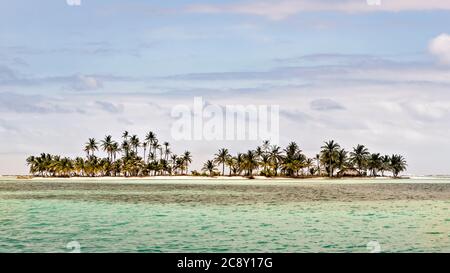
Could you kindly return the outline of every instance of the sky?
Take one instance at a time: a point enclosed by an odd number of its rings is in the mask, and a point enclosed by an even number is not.
[[[27,174],[26,157],[44,152],[72,156],[84,155],[82,148],[89,137],[101,139],[108,133],[119,141],[124,129],[143,138],[148,131],[154,131],[160,140],[170,142],[174,152],[179,154],[187,149],[193,153],[193,169],[197,169],[222,146],[234,153],[259,145],[258,141],[186,141],[173,139],[170,128],[174,121],[170,110],[177,105],[192,105],[195,97],[202,97],[207,104],[280,105],[280,145],[296,141],[307,156],[314,157],[325,140],[334,139],[348,150],[360,143],[366,145],[370,151],[385,154],[401,153],[408,159],[408,174],[450,174],[450,19],[450,0],[381,0],[378,5],[376,0],[227,0],[182,0],[164,1],[72,0],[12,1],[0,0],[0,153],[0,174]]]

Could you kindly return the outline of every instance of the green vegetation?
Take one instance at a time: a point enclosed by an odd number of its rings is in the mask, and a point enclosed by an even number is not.
[[[332,140],[324,143],[319,154],[312,158],[308,158],[295,142],[291,142],[283,149],[266,141],[255,149],[232,156],[227,148],[220,148],[212,160],[208,160],[202,167],[203,174],[193,170],[192,175],[214,176],[219,175],[225,176],[228,168],[228,176],[247,176],[260,175],[270,177],[282,176],[289,177],[311,177],[322,176],[333,177],[354,176],[359,177],[368,176],[375,177],[390,172],[394,177],[398,177],[400,173],[406,170],[407,164],[403,156],[395,154],[391,156],[372,153],[363,145],[358,145],[349,152],[344,149],[336,142]],[[130,135],[126,130],[122,136],[122,144],[118,143],[109,135],[99,142],[92,138],[87,141],[84,147],[86,158],[78,157],[74,159],[44,153],[39,156],[31,156],[26,159],[32,175],[46,177],[58,177],[85,176],[89,177],[110,176],[126,176],[187,175],[192,158],[191,154],[188,150],[180,156],[172,153],[169,142],[160,143],[153,131],[147,134],[142,143],[137,135]],[[100,150],[106,153],[106,158],[100,158],[95,154]]]
[[[357,177],[370,176],[375,177],[380,175],[384,177],[386,172],[391,172],[393,177],[398,177],[401,172],[406,170],[407,164],[403,156],[395,154],[391,156],[386,155],[382,156],[378,153],[370,153],[364,145],[358,145],[352,149],[350,153],[344,149],[335,141],[331,140],[324,143],[319,154],[312,158],[306,156],[295,142],[289,143],[285,149],[275,145],[271,145],[267,140],[254,150],[250,150],[245,153],[239,153],[235,156],[231,155],[226,148],[220,149],[213,160],[208,160],[205,164],[203,170],[208,172],[212,175],[216,175],[216,164],[221,164],[222,168],[221,174],[225,176],[225,165],[228,167],[230,176],[235,175],[243,175],[251,177],[255,174],[269,177],[276,176],[299,177],[325,176],[332,177],[354,176]]]
[[[170,145],[167,141],[160,145],[155,133],[149,132],[142,143],[136,134],[131,136],[126,130],[122,136],[122,143],[120,144],[109,135],[99,142],[92,138],[90,138],[83,148],[86,153],[86,158],[78,157],[74,159],[43,153],[39,156],[31,156],[26,159],[27,163],[30,169],[30,173],[36,176],[49,177],[47,176],[56,177],[85,176],[89,177],[110,176],[144,176],[167,175],[184,175],[188,173],[189,164],[193,161],[190,151],[186,151],[180,156],[172,153],[170,149]],[[94,154],[100,149],[107,154],[107,158],[100,158]],[[143,158],[139,154],[139,148],[143,148]]]

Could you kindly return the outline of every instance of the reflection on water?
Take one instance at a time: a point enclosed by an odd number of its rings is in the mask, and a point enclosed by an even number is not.
[[[227,204],[216,205],[208,203],[168,204],[91,201],[78,201],[42,199],[0,199],[0,252],[68,252],[66,244],[74,240],[80,243],[82,252],[343,252],[367,252],[367,242],[378,241],[383,252],[450,252],[450,201],[370,201],[348,202],[304,202],[261,204]]]

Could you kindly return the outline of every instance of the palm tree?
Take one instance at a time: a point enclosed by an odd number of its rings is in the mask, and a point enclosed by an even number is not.
[[[240,153],[238,153],[236,157],[236,164],[235,169],[236,173],[240,175],[244,169],[244,166],[245,158],[244,154]]]
[[[272,145],[269,155],[271,162],[271,163],[273,167],[274,175],[277,176],[277,172],[280,165],[280,163],[283,159],[281,149],[281,147],[274,145],[273,147]]]
[[[104,152],[105,151],[107,153],[108,159],[112,161],[112,144],[113,146],[112,136],[110,135],[106,136],[105,136],[104,140],[101,141],[101,146]]]
[[[129,132],[128,131],[124,131],[123,135],[122,133],[122,137],[124,140],[128,140],[129,134]]]
[[[210,172],[209,173],[209,175],[212,176],[214,172],[215,170],[216,172],[216,167],[213,161],[212,160],[208,160],[204,165],[202,169],[204,171]]]
[[[164,160],[166,159],[161,159],[159,163],[160,167],[161,170],[163,174],[170,173],[170,167],[168,161]]]
[[[189,151],[185,151],[182,158],[183,158],[183,161],[185,165],[186,170],[186,174],[188,174],[189,165],[192,161],[192,156],[190,152]]]
[[[144,161],[145,163],[145,158],[147,157],[145,157],[147,150],[147,146],[148,144],[145,140],[143,143],[142,141],[142,146],[144,149]]]
[[[214,161],[219,164],[222,164],[222,176],[226,175],[225,174],[225,164],[230,156],[228,149],[224,148],[223,148],[219,150],[217,154],[215,154],[215,158]]]
[[[255,150],[255,154],[259,157],[261,157],[264,153],[264,151],[262,147],[261,146],[257,146],[257,148]]]
[[[69,158],[65,157],[60,160],[57,165],[57,169],[60,176],[69,177],[71,172],[73,171],[73,166],[72,162]]]
[[[156,156],[154,152],[150,151],[149,150],[148,157],[148,162],[147,160],[148,164],[150,161],[156,161]]]
[[[130,139],[130,144],[134,149],[134,151],[137,155],[137,150],[140,145],[140,141],[137,135],[133,135]]]
[[[155,138],[152,143],[153,153],[155,157],[155,160],[157,160],[157,155],[156,151],[159,147],[160,146],[159,143],[158,139]]]
[[[145,137],[145,140],[148,145],[149,145],[149,149],[153,148],[153,145],[156,139],[156,134],[154,133],[155,132],[149,131]],[[145,156],[144,159],[145,161]]]
[[[146,134],[145,140],[149,142],[149,144],[152,144],[156,139],[156,134],[154,132],[150,131]]]
[[[268,140],[264,140],[262,146],[263,152],[266,153],[266,154],[270,152],[270,141]]]
[[[320,159],[320,155],[318,154],[317,153],[315,158],[317,162],[318,175],[321,176],[321,170]]]
[[[121,145],[121,149],[125,152],[125,157],[128,157],[130,148],[130,144],[128,140],[124,140]]]
[[[268,169],[271,165],[270,155],[268,154],[264,154],[261,156],[261,160],[260,163],[263,170],[264,175],[268,176]]]
[[[343,173],[347,167],[347,156],[348,152],[343,149],[340,149],[338,152],[336,160],[336,166],[339,170],[339,173]]]
[[[35,157],[35,168],[37,172],[38,172],[40,176],[47,176],[49,172],[49,166],[52,159],[52,156],[48,154],[44,153],[41,153],[39,157]]]
[[[74,167],[76,173],[81,176],[84,176],[84,172],[85,166],[84,159],[80,157],[75,158]]]
[[[372,176],[377,176],[377,170],[379,170],[382,166],[382,159],[380,155],[380,153],[375,153],[371,154],[369,159],[368,160],[368,167],[371,172]]]
[[[29,156],[26,160],[26,162],[29,167],[29,171],[32,175],[36,175],[34,174],[37,173],[38,169],[37,168],[37,161],[35,157],[36,156]]]
[[[236,162],[235,158],[230,155],[227,159],[226,162],[227,167],[228,165],[229,171],[229,176],[231,176],[234,168],[236,164]]]
[[[298,144],[294,142],[292,142],[288,144],[288,145],[284,150],[286,154],[282,161],[283,172],[287,175],[290,176],[294,176],[294,174],[298,175],[299,170],[303,167],[303,163],[306,158],[305,156],[301,154],[301,150],[299,148]]]
[[[99,150],[99,145],[94,138],[89,138],[83,149],[87,154],[87,158],[78,157],[73,160],[67,157],[42,153],[38,156],[29,156],[26,160],[30,174],[41,176],[65,176],[109,176],[113,175],[136,176],[159,175],[188,174],[189,166],[192,161],[191,153],[187,150],[183,155],[179,156],[171,153],[168,142],[164,142],[161,147],[153,132],[148,133],[142,146],[144,150],[144,158],[140,157],[138,151],[140,144],[137,134],[130,136],[125,130],[121,145],[113,140],[111,135],[107,135],[100,143],[100,148],[108,154],[106,158],[97,157],[94,153]],[[225,176],[225,164],[229,169],[229,175],[240,175],[244,170],[246,175],[251,177],[255,170],[266,176],[277,175],[279,168],[282,174],[292,176],[304,175],[306,170],[310,175],[315,175],[314,159],[306,157],[295,142],[291,142],[283,151],[279,146],[270,146],[269,141],[264,141],[262,145],[244,154],[239,153],[233,158],[226,148],[220,148],[214,159],[206,162],[203,169],[213,175],[217,164],[222,164],[222,175]],[[324,143],[320,153],[316,155],[317,167],[319,175],[323,165],[330,177],[334,176],[335,169],[340,176],[346,168],[353,168],[355,165],[360,175],[368,168],[372,176],[376,176],[379,170],[384,177],[384,171],[391,171],[394,177],[398,177],[401,172],[406,170],[407,164],[402,155],[382,156],[378,153],[370,154],[363,145],[357,145],[350,154],[332,140]],[[120,158],[116,158],[117,154],[124,151]],[[155,156],[159,149],[160,157]],[[147,146],[149,146],[147,159]]]
[[[94,155],[94,151],[97,151],[98,149],[98,145],[95,139],[93,138],[89,138],[88,142],[85,145],[84,151],[87,152],[87,156]]]
[[[247,175],[251,177],[253,174],[253,170],[257,168],[259,163],[257,157],[256,152],[251,150],[249,150],[244,156],[244,161],[243,163],[244,167],[247,171]]]
[[[177,169],[180,167],[178,166],[177,165],[178,156],[176,154],[172,154],[170,157],[171,165],[172,165],[172,169],[175,174],[177,173]]]
[[[160,155],[160,161],[163,160],[163,149],[161,145],[157,145],[159,146],[157,147],[159,151]]]
[[[391,156],[391,162],[390,167],[394,177],[398,177],[399,173],[406,170],[407,165],[406,161],[403,156],[394,154],[394,155]]]
[[[175,164],[175,171],[177,171],[179,169],[183,175],[185,167],[184,162],[182,157],[177,157],[174,164]]]
[[[168,160],[168,156],[170,152],[169,151],[169,144],[170,146],[169,142],[164,142],[163,144],[165,148],[164,152],[165,156],[165,160]]]
[[[114,161],[116,160],[116,156],[117,154],[120,150],[119,144],[118,143],[114,141],[111,146],[111,152],[112,160]]]
[[[167,148],[164,153],[165,155],[165,160],[168,161],[170,156],[172,153],[171,149],[169,148]]]
[[[327,165],[326,167],[329,177],[333,177],[334,165],[336,161],[336,158],[339,152],[340,146],[338,143],[334,142],[334,140],[330,140],[332,141],[325,142],[323,146],[321,148],[321,156],[322,162],[326,164]]]
[[[315,171],[314,164],[314,159],[310,158],[307,158],[304,164],[304,166],[308,172],[310,176],[311,175],[314,175]]]
[[[295,142],[290,142],[286,148],[285,147],[286,156],[289,157],[293,157],[298,153],[300,152],[298,144]]]
[[[159,140],[156,140],[153,145],[154,149],[155,158],[157,159],[157,151],[156,153],[157,149],[160,153],[160,161],[162,158],[162,150],[161,146],[158,141]]]
[[[387,155],[385,155],[381,157],[381,165],[379,169],[381,171],[383,178],[384,176],[384,172],[389,170],[390,168],[391,158]]]
[[[361,175],[363,170],[367,164],[368,157],[370,154],[367,148],[363,145],[358,144],[357,147],[353,148],[353,150],[350,154],[350,159],[354,166],[355,164],[360,176]]]

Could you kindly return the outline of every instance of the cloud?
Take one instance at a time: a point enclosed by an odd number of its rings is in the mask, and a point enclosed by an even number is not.
[[[13,70],[8,67],[0,65],[0,83],[2,82],[6,82],[15,80],[17,79],[17,75],[16,74]]]
[[[9,132],[14,132],[19,133],[20,131],[16,126],[12,125],[8,122],[2,119],[0,119],[0,133],[2,132],[11,133]]]
[[[24,59],[20,57],[16,57],[12,56],[9,54],[4,54],[0,53],[0,63],[1,63],[17,67],[26,67],[29,65]],[[1,48],[0,50],[1,52]]]
[[[342,106],[342,105],[335,101],[331,99],[315,99],[317,100],[313,100],[310,104],[311,109],[317,111],[328,111],[339,110],[343,110],[346,108]]]
[[[432,122],[436,122],[446,120],[448,120],[450,112],[450,102],[446,101],[430,101],[432,102],[424,101],[411,101],[406,103],[402,103],[401,105],[406,113],[407,113],[413,118],[418,121],[427,122],[425,123]]]
[[[49,47],[45,48],[39,47],[33,47],[21,45],[7,46],[0,46],[0,51],[4,52],[8,55],[27,55],[31,56],[46,55],[74,55],[101,56],[109,56],[128,55],[134,57],[139,57],[144,52],[154,46],[153,43],[137,43],[132,46],[120,48],[114,46],[108,42],[102,41],[95,41],[93,42],[87,42],[76,46],[68,47],[66,46],[53,48]]]
[[[280,113],[282,116],[287,118],[295,122],[299,122],[302,123],[310,121],[312,119],[311,116],[297,109],[288,109],[284,110],[281,110]]]
[[[115,82],[128,82],[134,79],[130,78],[110,75],[87,75],[79,74],[75,75],[53,76],[42,76],[40,77],[21,74],[9,67],[0,65],[0,86],[28,86],[51,85],[59,85],[63,90],[78,91],[97,90],[102,89],[104,85],[104,81]]]
[[[112,103],[103,101],[96,101],[95,104],[100,107],[100,109],[107,112],[112,113],[114,114],[123,112],[123,105],[116,105]]]
[[[331,66],[327,65],[325,66],[301,66],[279,67],[266,71],[255,71],[233,72],[221,72],[199,73],[195,73],[176,75],[165,77],[165,79],[172,80],[208,81],[225,81],[248,80],[280,80],[304,78],[309,78],[319,74],[335,74],[340,72],[345,73],[345,67]]]
[[[432,39],[429,45],[429,52],[436,57],[441,64],[443,64],[450,65],[450,35],[448,34],[442,34]]]
[[[350,13],[373,12],[381,11],[388,12],[410,11],[431,10],[450,10],[450,2],[446,0],[432,0],[428,1],[418,0],[382,0],[380,5],[368,5],[367,1],[363,0],[348,0],[344,1],[328,0],[264,0],[262,1],[248,1],[230,4],[207,4],[191,5],[185,8],[186,12],[201,13],[221,13],[242,14],[260,16],[273,20],[281,20],[303,12],[341,12]]]
[[[94,90],[103,88],[103,83],[97,78],[93,76],[79,75],[75,75],[77,76],[69,77],[67,78],[68,84],[63,88],[66,89],[72,90],[76,91],[79,91]]]
[[[274,61],[281,64],[293,64],[312,65],[316,66],[321,65],[337,65],[370,66],[395,65],[399,65],[400,63],[387,58],[382,56],[373,55],[365,54],[351,54],[329,53],[325,53],[321,54],[313,54],[305,55],[297,57],[276,59]]]
[[[129,125],[130,126],[135,124],[131,121],[125,118],[121,117],[120,116],[117,120],[118,122],[125,125]]]
[[[226,90],[233,87],[238,88],[246,94],[245,89],[255,92],[267,90],[268,87],[287,87],[291,86],[306,89],[312,85],[321,86],[341,84],[346,85],[361,86],[366,84],[379,85],[400,85],[435,86],[439,85],[450,86],[450,70],[428,63],[409,61],[395,61],[376,56],[364,55],[343,55],[319,54],[315,56],[307,56],[291,59],[298,63],[282,67],[278,67],[265,71],[219,72],[183,74],[165,77],[164,79],[172,82],[179,81],[189,83],[190,85],[197,84],[207,90],[204,84],[208,83],[217,85],[220,81],[221,90]],[[285,58],[285,62],[291,62]]]
[[[11,112],[23,114],[30,113],[42,114],[57,113],[71,113],[76,111],[63,107],[55,103],[52,103],[49,99],[39,95],[25,95],[13,93],[5,92],[7,93],[0,93],[0,112]]]

